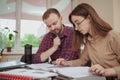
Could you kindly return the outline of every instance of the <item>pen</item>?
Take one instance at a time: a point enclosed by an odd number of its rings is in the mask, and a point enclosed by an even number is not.
[[[53,31],[53,33],[55,36],[56,38],[57,36],[57,32],[55,31]]]

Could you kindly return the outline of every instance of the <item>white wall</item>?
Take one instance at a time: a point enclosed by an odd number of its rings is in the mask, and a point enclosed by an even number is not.
[[[114,27],[116,31],[117,29],[120,33],[120,0],[114,0],[113,3],[114,15],[114,26],[116,27]]]
[[[78,4],[81,3],[87,3],[94,7],[94,8],[97,12],[100,17],[107,22],[114,28],[120,31],[120,8],[119,10],[120,4],[120,0],[78,0],[77,4],[78,2]]]

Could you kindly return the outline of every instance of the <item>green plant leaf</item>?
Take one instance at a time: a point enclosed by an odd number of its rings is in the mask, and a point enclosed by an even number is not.
[[[3,28],[6,29],[10,29],[7,27]]]
[[[15,30],[13,32],[17,34],[19,32]]]
[[[13,34],[9,34],[9,40],[13,40],[12,39],[14,35]]]

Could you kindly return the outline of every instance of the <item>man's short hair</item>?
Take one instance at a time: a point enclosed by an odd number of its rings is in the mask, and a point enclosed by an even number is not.
[[[60,14],[58,10],[54,8],[49,8],[48,10],[47,8],[47,12],[46,10],[42,17],[43,20],[47,19],[50,15],[52,13],[56,14],[59,18],[60,16]]]

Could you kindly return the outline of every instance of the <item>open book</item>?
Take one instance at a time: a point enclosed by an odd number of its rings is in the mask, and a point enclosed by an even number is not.
[[[97,80],[95,79],[100,80],[105,80],[105,77],[100,76],[93,74],[88,71],[89,67],[60,67],[55,65],[44,63],[40,64],[35,64],[29,65],[30,68],[35,69],[41,69],[46,71],[55,72],[59,75],[61,75],[65,77],[77,79],[79,78],[92,77],[93,80]]]
[[[61,75],[66,77],[73,78],[77,78],[81,77],[92,76],[92,74],[88,72],[88,68],[90,67],[65,67],[63,68],[59,68],[55,70],[52,68],[52,69]]]
[[[105,77],[104,77],[91,73],[88,71],[89,67],[66,67],[62,68],[54,68],[56,69],[50,68],[51,69],[55,71],[60,75],[64,77],[66,77],[70,79],[73,79],[78,80],[76,79],[80,80],[78,79],[86,80],[106,80]],[[90,79],[90,78],[91,78],[92,79]]]

